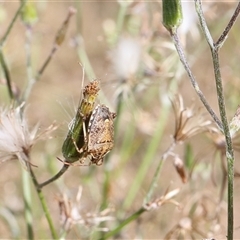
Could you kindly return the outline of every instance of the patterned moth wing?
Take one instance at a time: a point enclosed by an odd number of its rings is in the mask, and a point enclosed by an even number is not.
[[[92,158],[91,161],[92,163],[97,165],[101,165],[104,157],[113,147],[114,145],[114,126],[113,121],[117,114],[110,112],[109,108],[104,105],[97,105],[94,110],[89,121],[88,128],[88,154],[90,154]]]

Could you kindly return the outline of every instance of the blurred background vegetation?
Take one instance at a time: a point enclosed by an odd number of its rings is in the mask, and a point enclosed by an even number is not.
[[[43,182],[55,174],[63,165],[55,157],[61,157],[61,147],[68,130],[68,124],[74,116],[82,91],[82,68],[79,61],[85,69],[85,84],[96,77],[101,83],[101,92],[97,102],[106,104],[112,111],[117,111],[115,146],[106,158],[102,166],[72,167],[58,180],[43,189],[56,229],[61,229],[59,205],[60,194],[64,194],[74,201],[80,185],[82,189],[82,196],[78,204],[82,218],[86,220],[89,213],[99,215],[101,210],[108,209],[113,219],[103,224],[89,223],[73,224],[65,239],[96,239],[100,238],[99,227],[114,229],[120,222],[141,208],[159,162],[164,152],[168,148],[174,134],[176,119],[169,99],[176,93],[181,95],[186,106],[190,106],[194,103],[195,115],[205,111],[192,88],[172,44],[168,33],[162,25],[161,2],[139,1],[128,2],[114,1],[67,1],[63,2],[37,1],[31,3],[36,12],[31,31],[31,58],[33,75],[35,75],[51,51],[56,34],[66,17],[70,6],[76,8],[77,12],[71,19],[63,44],[58,49],[41,77],[34,85],[27,103],[26,113],[30,126],[39,123],[39,128],[44,129],[55,121],[60,127],[52,134],[52,138],[34,145],[31,154],[32,163],[38,166],[33,169],[39,181]],[[175,189],[181,189],[174,199],[174,204],[165,204],[143,214],[124,228],[118,238],[123,239],[159,239],[170,238],[187,239],[213,237],[217,239],[225,238],[227,209],[224,180],[226,163],[220,158],[222,149],[212,135],[200,134],[177,146],[174,151],[184,163],[184,169],[187,179],[185,184],[176,170],[171,155],[164,163],[152,201]],[[179,30],[180,36],[191,67],[198,82],[207,99],[215,111],[218,112],[212,64],[208,47],[200,32],[193,2],[183,2],[184,22]],[[0,171],[0,199],[1,207],[0,232],[1,238],[26,238],[20,164],[16,161],[9,161],[1,164]],[[230,120],[234,114],[239,103],[240,82],[239,78],[240,36],[238,19],[221,51],[221,67],[224,83],[227,112]],[[10,73],[15,93],[21,93],[25,89],[27,82],[26,43],[28,38],[26,25],[18,18],[3,49]],[[219,37],[234,11],[236,2],[204,3],[204,10],[207,22],[214,39]],[[35,239],[50,238],[49,228],[34,189],[32,189]],[[0,2],[0,37],[4,34],[19,6],[18,2],[6,2]],[[240,218],[238,213],[240,197],[238,176],[240,171],[239,155],[236,150],[235,213],[235,238],[240,238]],[[0,81],[0,101],[3,106],[10,104],[4,76],[1,70]],[[205,119],[211,119],[206,112]],[[86,60],[87,55],[90,65]]]

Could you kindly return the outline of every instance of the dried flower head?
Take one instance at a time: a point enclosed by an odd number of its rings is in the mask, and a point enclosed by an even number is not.
[[[174,198],[180,191],[180,189],[175,189],[170,191],[167,189],[164,195],[152,201],[145,204],[144,206],[146,210],[149,210],[158,208],[163,205],[167,203],[171,203],[178,207],[180,207],[180,205]]]
[[[42,133],[37,135],[38,125],[35,126],[30,130],[26,119],[22,110],[22,106],[20,106],[15,108],[11,107],[10,109],[6,108],[0,108],[0,163],[4,162],[8,160],[13,160],[18,159],[23,165],[26,168],[30,160],[29,157],[30,151],[33,145],[39,138],[48,133],[56,128],[56,126],[52,125]]]
[[[62,226],[65,231],[69,231],[74,225],[78,224],[83,225],[86,227],[93,227],[98,226],[101,222],[113,220],[113,217],[107,215],[112,211],[111,209],[107,209],[103,211],[98,214],[94,214],[90,213],[85,214],[81,213],[80,201],[82,194],[82,187],[79,187],[79,189],[76,198],[74,202],[70,200],[66,194],[62,194],[61,196],[57,198],[59,206],[60,212],[60,222]],[[107,231],[109,229],[100,229],[103,231]]]
[[[206,120],[204,119],[203,115],[198,108],[197,112],[193,111],[193,106],[189,108],[184,106],[182,97],[180,95],[176,95],[174,99],[171,101],[175,116],[175,129],[174,138],[176,142],[181,142],[192,137],[193,136],[205,131],[206,131],[208,126],[210,126],[211,122],[212,121]]]
[[[209,196],[208,194],[196,193],[191,196],[187,195],[186,199],[186,203],[185,205],[182,199],[182,216],[180,219],[176,219],[176,224],[169,230],[164,239],[200,239],[208,237],[212,237],[216,235],[222,235],[223,231],[222,232],[223,228],[219,220],[219,215],[223,215],[223,207],[217,206],[219,204],[217,200]]]

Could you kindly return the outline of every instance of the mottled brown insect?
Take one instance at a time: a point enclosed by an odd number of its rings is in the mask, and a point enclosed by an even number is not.
[[[91,163],[98,165],[101,165],[103,161],[104,156],[113,148],[114,144],[114,126],[113,121],[117,114],[110,112],[109,108],[104,105],[97,105],[92,113],[91,118],[90,118],[87,130],[87,152],[91,157]]]

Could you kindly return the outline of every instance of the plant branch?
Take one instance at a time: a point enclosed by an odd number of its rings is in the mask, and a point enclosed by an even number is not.
[[[61,170],[54,176],[48,180],[38,185],[38,188],[42,189],[43,187],[51,183],[56,180],[60,177],[66,172],[70,165],[66,164],[64,164]]]
[[[22,183],[24,200],[25,208],[24,207],[25,216],[27,224],[27,230],[28,238],[29,240],[33,240],[34,239],[33,224],[32,207],[31,189],[30,184],[30,180],[28,172],[23,168],[22,169]]]
[[[225,29],[217,41],[216,40],[215,47],[219,48],[220,47],[221,47],[227,38],[229,32],[233,26],[239,14],[240,10],[240,0],[239,2],[232,17],[231,18]]]
[[[224,133],[226,142],[226,153],[228,169],[228,234],[227,236],[228,240],[232,240],[233,238],[233,226],[234,224],[233,207],[234,175],[234,154],[230,132],[226,112],[224,96],[223,91],[222,80],[220,70],[218,48],[214,48],[216,49],[211,49],[213,61],[215,77],[217,92],[218,98],[218,102],[220,114],[223,126]]]
[[[58,237],[55,229],[53,223],[50,213],[47,206],[46,201],[43,194],[39,184],[33,171],[32,172],[32,168],[29,164],[29,169],[31,177],[33,182],[38,195],[40,201],[45,215],[48,222],[49,226],[53,239],[58,239]]]
[[[195,0],[195,7],[198,14],[199,18],[200,25],[202,29],[206,39],[210,47],[213,48],[214,46],[214,42],[210,32],[207,26],[203,13],[202,9],[202,5],[201,1],[197,0]]]
[[[14,95],[12,90],[12,86],[11,82],[10,73],[5,60],[4,57],[1,47],[0,49],[0,63],[2,67],[2,69],[4,73],[7,84],[8,91],[10,99],[14,99]]]
[[[11,30],[14,24],[17,19],[17,18],[25,4],[26,4],[27,0],[23,0],[22,2],[21,0],[21,3],[11,22],[6,31],[6,32],[2,38],[1,37],[0,44],[0,45],[1,50],[6,41],[7,37],[8,37]]]
[[[159,175],[160,173],[164,162],[172,151],[176,145],[176,142],[174,141],[165,152],[162,156],[162,157],[159,162],[156,170],[151,184],[143,203],[144,204],[148,203],[150,201],[155,188],[157,186],[158,178],[159,180]]]
[[[69,23],[71,18],[76,12],[76,11],[74,8],[70,7],[69,8],[68,14],[65,20],[58,31],[55,36],[55,40],[52,48],[51,51],[48,56],[44,62],[42,66],[39,70],[36,76],[35,82],[36,81],[38,81],[42,75],[44,71],[48,65],[55,53],[59,48],[63,42],[65,38]]]
[[[232,240],[233,238],[234,217],[233,212],[233,208],[234,174],[234,152],[227,117],[224,97],[222,79],[220,69],[220,64],[219,55],[218,51],[226,38],[227,34],[231,28],[237,17],[239,12],[239,4],[229,23],[227,28],[225,29],[223,33],[219,39],[217,44],[209,44],[211,51],[213,63],[215,78],[216,88],[217,92],[219,109],[225,137],[226,143],[226,152],[228,171],[228,228],[228,232],[227,236],[228,240]],[[196,7],[203,32],[207,40],[209,31],[205,26],[206,25],[202,9],[201,0],[195,0]]]
[[[146,211],[147,211],[147,209],[143,207],[142,206],[139,210],[123,221],[122,221],[118,227],[113,230],[109,232],[104,236],[101,238],[99,239],[103,240],[107,239],[118,234],[122,228],[129,224],[131,222],[138,218],[140,215]]]
[[[180,59],[190,79],[192,85],[200,99],[207,110],[216,123],[220,129],[222,131],[223,131],[223,127],[221,122],[214,111],[213,110],[208,103],[205,97],[200,89],[198,84],[196,81],[194,76],[193,75],[186,59],[183,51],[177,34],[175,33],[171,33],[171,36],[173,40],[175,47],[178,53]]]

